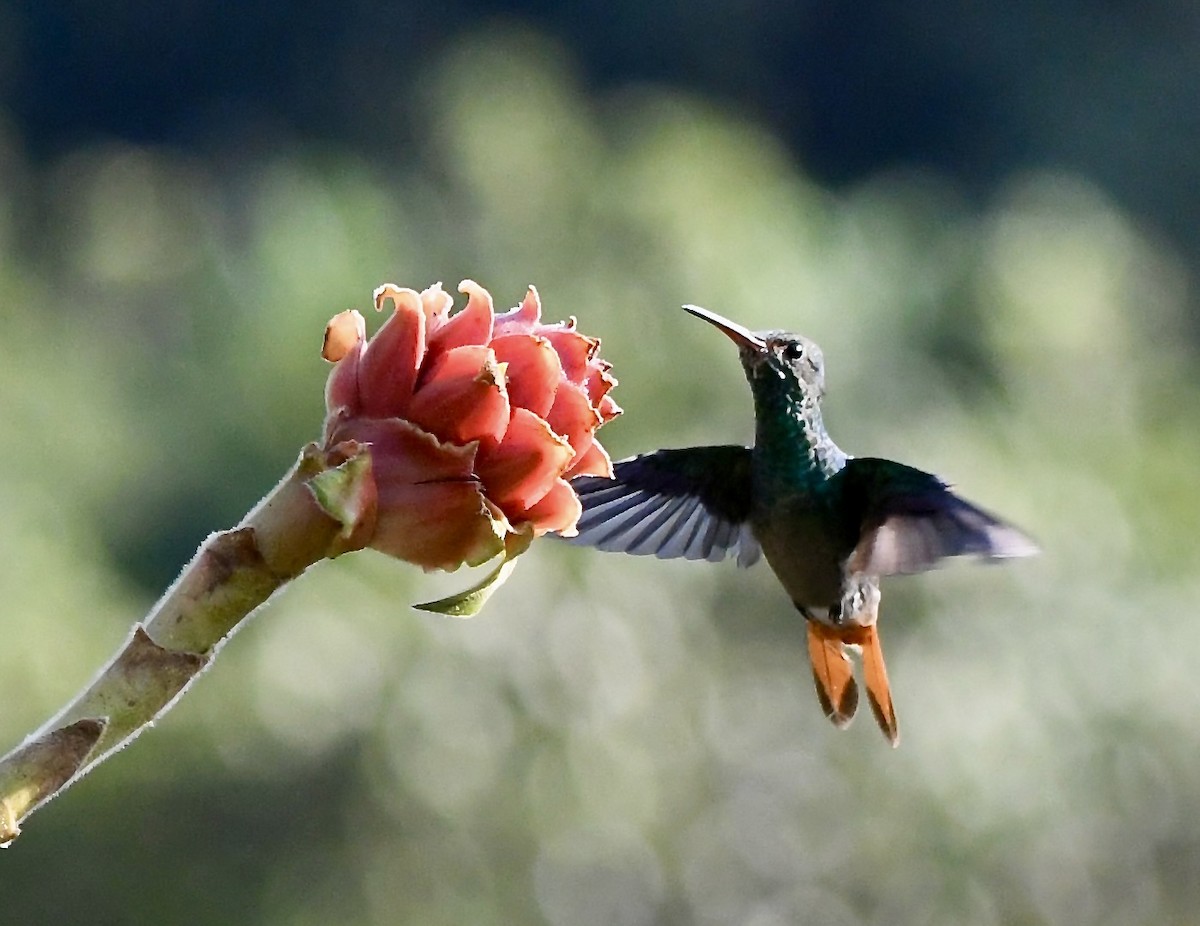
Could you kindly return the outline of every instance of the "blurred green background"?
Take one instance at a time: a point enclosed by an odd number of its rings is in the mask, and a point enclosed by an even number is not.
[[[830,431],[850,453],[889,456],[936,472],[1038,537],[1045,555],[999,569],[956,567],[886,584],[882,624],[904,741],[893,753],[866,717],[840,735],[819,714],[798,619],[766,571],[615,556],[539,542],[479,618],[463,623],[411,611],[407,604],[464,588],[467,575],[427,576],[368,552],[315,568],[246,627],[189,695],[151,732],[33,817],[0,862],[0,922],[640,926],[644,924],[1200,924],[1200,596],[1197,390],[1200,22],[1191,3],[1056,3],[988,7],[616,4],[266,5],[0,3],[0,440],[0,749],[17,743],[90,678],[209,532],[233,525],[319,432],[325,367],[318,355],[325,320],[346,307],[366,308],[375,285],[478,279],[506,307],[536,282],[550,317],[577,316],[615,364],[624,416],[601,434],[612,454],[751,438],[749,397],[729,343],[676,307],[694,301],[752,326],[802,330],[826,350]]]

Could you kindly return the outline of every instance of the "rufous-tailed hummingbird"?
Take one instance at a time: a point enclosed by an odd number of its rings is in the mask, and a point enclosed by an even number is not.
[[[839,729],[851,722],[858,704],[858,690],[847,649],[860,649],[868,699],[877,722],[892,745],[898,744],[898,728],[877,628],[881,576],[926,571],[948,556],[971,555],[992,559],[1032,555],[1038,548],[1025,534],[955,494],[936,476],[891,460],[849,457],[831,440],[823,424],[820,405],[824,392],[823,356],[816,343],[785,331],[753,332],[708,310],[688,305],[684,310],[716,326],[735,343],[754,398],[756,429],[754,447],[730,445],[661,450],[616,462],[612,479],[588,476],[572,480],[584,508],[574,542],[608,551],[712,561],[735,555],[740,566],[750,566],[762,554],[807,623],[809,653],[818,696],[824,712]]]

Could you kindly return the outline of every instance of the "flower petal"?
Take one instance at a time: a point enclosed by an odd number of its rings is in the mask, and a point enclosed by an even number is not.
[[[589,362],[595,355],[599,347],[599,340],[581,334],[572,327],[564,326],[545,326],[538,330],[538,334],[548,339],[559,356],[565,377],[571,382],[582,385],[586,381],[589,371]]]
[[[425,315],[419,294],[410,289],[402,289],[388,283],[375,291],[376,309],[382,309],[384,301],[392,299],[395,310],[368,343],[361,365],[359,379],[359,392],[362,412],[368,415],[384,418],[402,415],[412,394],[418,370],[425,352]]]
[[[557,353],[546,339],[526,334],[512,334],[495,338],[490,344],[498,360],[507,364],[507,379],[509,399],[512,406],[528,409],[543,419],[550,411],[559,385],[563,377],[561,364]]]
[[[610,421],[623,413],[622,409],[611,397],[606,395],[602,399],[599,404],[597,411],[604,423]]]
[[[443,289],[442,285],[439,281],[421,292],[420,299],[426,319],[426,326],[427,338],[445,323],[453,304],[453,297]]]
[[[494,324],[494,333],[496,337],[511,334],[525,334],[533,332],[539,325],[541,312],[540,298],[535,287],[531,285],[528,289],[526,296],[520,305],[507,312],[496,316]]]
[[[545,420],[525,408],[514,408],[504,440],[494,449],[482,448],[476,464],[476,471],[486,487],[487,496],[506,513],[525,510],[545,496],[554,482],[565,470],[574,454],[570,445],[552,431]]]
[[[565,474],[565,478],[569,479],[579,476],[600,476],[611,479],[614,475],[611,459],[599,441],[593,441],[583,454],[574,460]]]
[[[491,337],[494,311],[491,296],[486,290],[470,280],[465,280],[460,284],[459,291],[468,294],[468,302],[464,308],[450,317],[435,330],[431,330],[428,349],[428,357],[433,358],[444,352],[463,345],[486,345]]]
[[[472,479],[477,447],[439,441],[437,437],[411,422],[398,418],[376,419],[354,418],[343,420],[327,441],[331,446],[347,441],[371,444],[374,476],[380,481],[423,482]]]
[[[504,435],[509,423],[510,410],[505,371],[490,348],[475,344],[456,347],[438,357],[422,374],[422,381],[409,406],[406,417],[442,440],[463,444],[478,440],[491,445],[497,444]]]
[[[560,478],[555,481],[545,496],[522,514],[519,519],[530,522],[536,536],[549,532],[557,532],[567,537],[576,535],[576,525],[582,513],[582,506],[577,494],[567,481]]]
[[[342,312],[332,318],[326,328],[322,352],[323,359],[333,362],[340,361],[365,340],[365,321],[360,313],[353,309]]]
[[[591,445],[595,430],[602,423],[600,415],[593,407],[584,388],[573,383],[565,382],[559,385],[552,408],[546,417],[547,422],[552,430],[572,446],[574,453],[573,459],[577,459]]]
[[[325,359],[336,363],[327,380],[325,390],[326,409],[330,414],[341,408],[350,414],[357,413],[359,404],[359,379],[360,365],[365,349],[365,322],[361,314],[353,310],[347,310],[334,317],[327,325],[322,353]]]
[[[594,405],[598,404],[611,390],[618,383],[611,373],[612,364],[599,358],[593,358],[589,365],[587,374],[585,378],[584,385]]]
[[[453,571],[463,564],[474,566],[487,561],[502,551],[507,522],[494,517],[478,484],[474,482],[448,482],[393,487],[380,502],[393,512],[390,516],[379,520],[375,533],[369,545],[376,550],[419,566],[428,571],[436,570]]]
[[[472,475],[476,450],[474,445],[462,446],[442,442],[410,422],[398,419],[358,420],[347,426],[354,439],[370,443],[372,468],[377,493],[376,528],[368,546],[426,569],[452,570],[465,563],[471,565],[482,563],[501,551],[508,524],[489,504],[478,481]]]

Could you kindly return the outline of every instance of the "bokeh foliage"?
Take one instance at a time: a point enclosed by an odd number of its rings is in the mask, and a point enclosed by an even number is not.
[[[482,616],[467,623],[411,612],[406,604],[463,587],[464,576],[425,576],[366,553],[317,568],[256,619],[161,726],[39,814],[0,862],[0,910],[13,922],[551,924],[1193,923],[1200,905],[1200,764],[1196,763],[1200,640],[1191,623],[1200,583],[1192,538],[1200,507],[1193,485],[1200,417],[1183,312],[1190,278],[1177,256],[1082,177],[1066,173],[1013,174],[981,204],[936,172],[893,171],[834,194],[810,180],[781,143],[753,120],[693,97],[648,86],[599,97],[583,89],[561,47],[518,29],[464,37],[419,82],[417,130],[385,161],[271,132],[243,146],[190,149],[92,140],[45,164],[27,158],[16,130],[0,127],[0,433],[10,453],[0,483],[0,739],[14,744],[87,680],[208,531],[231,525],[284,470],[321,421],[323,322],[385,281],[419,286],[471,276],[511,303],[534,281],[550,316],[576,314],[615,364],[626,414],[601,435],[616,456],[656,447],[749,439],[749,399],[729,344],[675,307],[696,301],[752,326],[801,329],[825,348],[829,426],[848,452],[892,456],[945,475],[968,496],[1026,526],[1046,548],[1042,559],[999,569],[957,568],[885,585],[883,628],[904,736],[891,752],[866,719],[839,735],[820,716],[808,677],[801,624],[765,570],[645,561],[539,542]]]

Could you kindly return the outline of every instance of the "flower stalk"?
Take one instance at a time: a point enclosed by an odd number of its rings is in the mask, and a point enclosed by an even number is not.
[[[341,550],[342,524],[318,504],[305,483],[322,471],[321,452],[312,444],[278,485],[236,528],[209,536],[175,582],[96,677],[64,709],[0,761],[0,845],[7,845],[19,834],[21,821],[96,765],[126,745],[172,705],[194,679],[208,666],[219,647],[267,598],[310,565]]]
[[[177,579],[92,682],[55,716],[0,760],[0,847],[12,843],[26,817],[137,736],[174,704],[238,627],[275,593],[315,563],[369,546],[425,568],[450,570],[501,558],[481,583],[457,595],[416,607],[463,618],[476,614],[536,536],[552,531],[571,535],[581,507],[567,479],[583,473],[612,473],[608,458],[593,431],[620,411],[607,394],[615,382],[597,355],[598,341],[575,332],[574,322],[543,326],[536,290],[508,314],[496,316],[487,292],[467,280],[468,306],[452,317],[450,297],[437,286],[420,293],[388,285],[376,292],[376,308],[391,299],[395,312],[369,342],[358,313],[340,313],[326,329],[324,356],[335,364],[326,386],[325,440],[307,446],[286,476],[235,528],[209,536]]]

